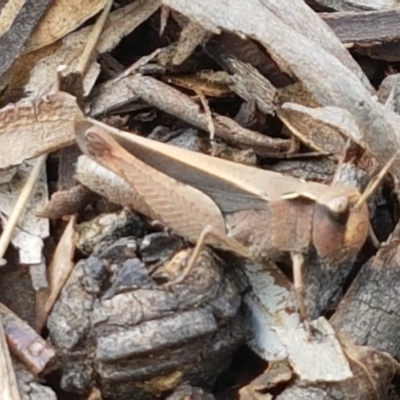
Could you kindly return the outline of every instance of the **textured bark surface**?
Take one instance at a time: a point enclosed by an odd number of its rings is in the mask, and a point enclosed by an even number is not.
[[[169,290],[159,286],[135,254],[140,251],[143,261],[155,268],[158,264],[158,276],[175,273],[187,255],[185,251],[177,254],[171,262],[164,264],[161,247],[168,259],[176,250],[176,241],[167,240],[167,234],[162,234],[164,241],[160,242],[161,237],[151,235],[144,238],[141,245],[132,238],[124,238],[104,247],[104,241],[99,242],[97,249],[89,258],[78,263],[53,310],[48,323],[51,338],[61,358],[62,386],[65,390],[83,393],[95,385],[100,385],[104,399],[130,399],[135,392],[135,399],[151,399],[158,394],[172,390],[182,382],[189,381],[195,385],[207,386],[213,383],[218,374],[229,365],[233,353],[243,341],[243,328],[241,318],[237,315],[240,303],[239,294],[234,284],[223,272],[211,254],[204,253],[188,281]]]

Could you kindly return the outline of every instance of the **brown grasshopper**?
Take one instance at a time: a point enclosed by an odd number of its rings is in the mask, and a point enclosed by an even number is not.
[[[276,259],[285,252],[291,254],[294,285],[303,321],[307,324],[307,317],[303,294],[302,270],[305,256],[312,245],[320,257],[327,259],[334,265],[356,256],[366,240],[369,230],[369,213],[365,200],[355,187],[342,185],[326,185],[314,182],[308,182],[280,174],[220,159],[117,130],[94,120],[77,125],[77,141],[83,152],[97,162],[123,178],[143,199],[153,213],[147,217],[160,220],[175,232],[196,245],[182,274],[170,284],[182,282],[188,275],[195,264],[200,251],[205,244],[233,252],[257,260]]]

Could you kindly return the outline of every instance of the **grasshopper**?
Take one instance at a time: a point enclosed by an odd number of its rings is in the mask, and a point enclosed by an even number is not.
[[[326,259],[334,266],[357,255],[367,238],[370,226],[368,208],[363,195],[355,187],[337,184],[329,185],[304,180],[220,159],[156,141],[112,128],[95,120],[88,119],[77,124],[77,141],[83,153],[124,179],[143,199],[152,211],[147,217],[157,219],[190,242],[196,244],[182,274],[168,285],[183,282],[191,271],[204,245],[234,252],[239,255],[260,261],[268,259],[276,260],[285,254],[290,254],[292,262],[294,287],[298,299],[300,316],[307,326],[307,313],[304,300],[302,273],[306,255],[312,245],[320,257]]]

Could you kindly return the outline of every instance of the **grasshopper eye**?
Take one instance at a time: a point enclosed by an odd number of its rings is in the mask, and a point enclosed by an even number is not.
[[[350,205],[349,200],[347,196],[337,196],[330,199],[326,202],[326,206],[329,211],[329,216],[335,221],[339,223],[345,224],[348,218],[350,210]]]
[[[356,209],[352,206],[350,196],[338,195],[329,198],[315,205],[313,221],[313,244],[319,256],[329,259],[335,263],[356,255],[361,248],[367,238],[369,226],[368,208],[365,202],[360,208]]]

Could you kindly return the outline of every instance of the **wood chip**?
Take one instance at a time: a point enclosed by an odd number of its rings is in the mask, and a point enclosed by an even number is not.
[[[70,34],[54,44],[22,56],[15,65],[13,69],[8,92],[11,97],[21,92],[21,88],[35,97],[46,94],[57,85],[57,67],[65,64],[72,68],[76,65],[93,28],[92,25]],[[110,14],[96,49],[97,53],[101,54],[110,51],[119,43],[122,38],[131,32],[158,10],[161,4],[159,0],[138,0]],[[89,93],[94,84],[99,72],[99,67],[97,63],[92,63],[87,72],[84,81],[85,95]]]
[[[400,144],[399,136],[394,131],[398,125],[389,120],[387,113],[371,94],[371,86],[366,84],[366,76],[347,59],[337,58],[332,54],[335,50],[327,51],[328,47],[315,37],[317,30],[305,32],[306,27],[320,25],[319,17],[309,8],[305,8],[302,1],[295,0],[290,3],[274,3],[272,8],[270,0],[265,0],[261,3],[255,0],[248,1],[236,4],[233,16],[228,1],[216,3],[212,0],[197,1],[175,0],[163,0],[167,5],[200,23],[205,27],[216,32],[221,28],[257,39],[263,45],[284,71],[288,71],[297,77],[302,84],[315,98],[321,106],[334,106],[342,108],[350,112],[363,135],[362,141],[352,137],[362,147],[375,156],[381,165],[385,165],[388,158]],[[400,179],[400,159],[392,168],[393,173]],[[339,59],[347,63],[347,68]],[[300,22],[306,17],[306,22]],[[251,20],[246,16],[252,15]],[[344,50],[343,45],[338,45]],[[303,28],[298,26],[302,23]]]
[[[20,400],[21,398],[18,388],[16,377],[14,372],[13,365],[7,343],[3,328],[2,322],[0,317],[0,372],[1,380],[0,389],[3,400]]]
[[[0,110],[0,137],[2,145],[2,157],[0,157],[0,169],[6,169],[20,164],[26,160],[67,146],[74,143],[75,137],[74,123],[84,117],[82,112],[78,106],[75,97],[63,92],[57,92],[35,99],[24,99],[17,103],[8,105]],[[16,138],[18,138],[18,146],[15,145]]]
[[[87,0],[83,2],[79,0],[57,0],[51,6],[43,19],[30,37],[24,49],[23,55],[53,43],[70,33],[80,26],[86,21],[98,13],[105,5],[108,0]]]
[[[73,239],[75,231],[74,231],[76,219],[75,217],[71,217],[58,243],[52,259],[50,263],[48,273],[50,290],[46,298],[42,304],[37,304],[37,311],[35,327],[38,332],[40,332],[45,324],[50,313],[63,287],[75,265],[73,258],[75,250],[75,244]]]
[[[278,115],[295,136],[312,149],[325,153],[331,153],[340,156],[344,153],[346,143],[348,139],[357,137],[362,141],[362,136],[359,131],[358,127],[350,113],[342,109],[336,107],[310,108],[297,104],[291,103],[286,103],[278,110]]]
[[[19,263],[27,265],[42,263],[42,256],[43,240],[49,236],[49,221],[35,216],[36,207],[44,206],[47,202],[48,197],[47,184],[47,176],[46,171],[43,167],[45,156],[41,158],[29,161],[18,167],[18,172],[10,183],[0,186],[0,210],[3,216],[3,231],[0,240],[0,258],[2,258],[8,246],[10,237],[13,244],[19,251]],[[14,224],[8,228],[9,223]],[[35,172],[35,176],[31,175]],[[18,208],[22,205],[21,209]]]
[[[18,359],[36,376],[54,367],[54,365],[56,354],[54,349],[24,321],[2,304],[0,302],[0,313],[3,323],[3,327],[10,349],[14,356]]]
[[[20,55],[29,37],[52,2],[51,0],[35,0],[15,1],[11,0],[1,9],[0,18],[0,54],[2,54],[0,61],[0,79],[9,70]]]
[[[311,323],[320,333],[319,338],[310,341],[299,319],[299,315],[295,312],[296,304],[293,294],[290,289],[291,285],[287,279],[277,267],[271,264],[267,266],[247,263],[243,271],[251,286],[251,290],[245,295],[244,300],[246,306],[247,326],[252,331],[247,345],[266,361],[273,362],[288,359],[292,367],[301,379],[308,382],[332,382],[345,380],[353,376],[348,363],[344,355],[339,342],[328,322],[323,317]]]

